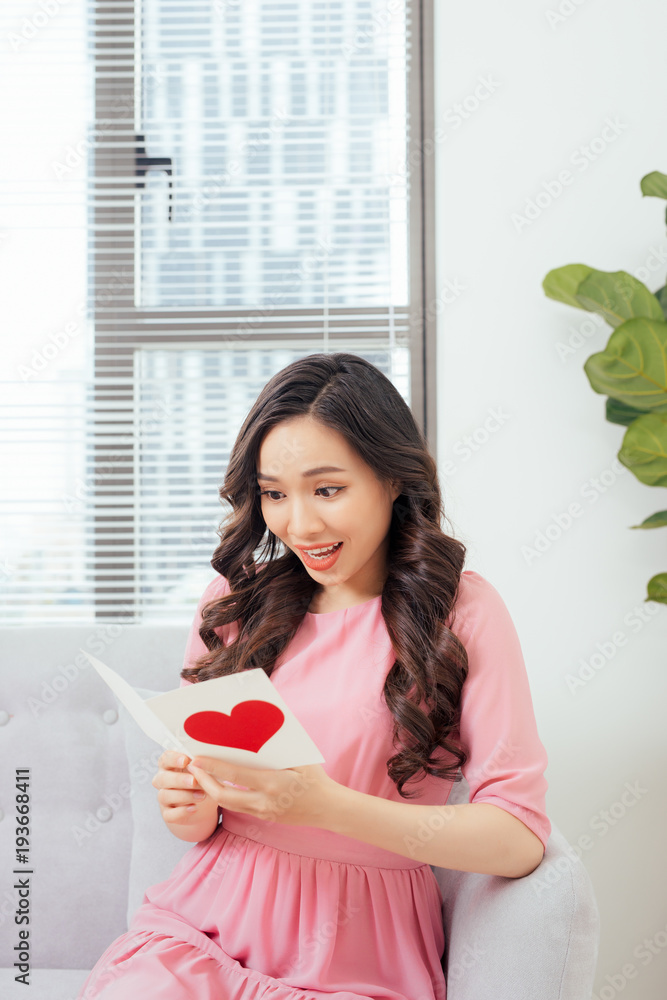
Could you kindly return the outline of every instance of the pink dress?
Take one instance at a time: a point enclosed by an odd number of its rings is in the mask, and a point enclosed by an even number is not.
[[[127,930],[104,951],[83,986],[78,1000],[124,1000],[128,996],[161,1000],[445,1000],[446,988],[441,963],[444,947],[440,891],[430,865],[327,830],[258,820],[250,815],[221,809],[222,822],[208,839],[192,845],[166,880],[148,889]],[[405,803],[443,805],[453,782],[428,776],[406,786],[423,788],[422,797],[403,800],[387,774],[386,761],[393,754],[391,713],[380,696],[393,655],[378,596],[356,606],[322,614],[308,612],[270,678],[325,757],[324,769],[334,780],[359,791]],[[518,636],[509,613],[498,591],[476,571],[463,571],[454,630],[467,649],[470,670],[462,691],[460,732],[472,755],[462,770],[470,786],[470,802],[493,803],[519,818],[546,844],[552,827],[545,810],[547,756],[537,731],[529,684]],[[186,664],[206,650],[198,635],[199,609],[188,640]],[[200,605],[229,591],[227,579],[217,576],[206,589]],[[236,635],[236,624],[218,630],[224,642]]]

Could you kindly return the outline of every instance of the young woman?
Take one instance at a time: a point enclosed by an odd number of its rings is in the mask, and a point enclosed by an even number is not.
[[[323,753],[325,764],[281,769],[257,769],[165,752],[153,781],[164,820],[175,836],[194,843],[166,881],[149,888],[127,931],[109,946],[87,978],[79,999],[216,1000],[445,1000],[446,988],[441,963],[444,945],[440,892],[430,865],[520,878],[538,867],[551,830],[545,807],[547,757],[537,732],[528,680],[516,630],[499,592],[478,572],[462,569],[466,547],[445,532],[436,465],[407,405],[390,381],[373,365],[352,353],[312,354],[285,367],[264,386],[239,432],[219,494],[232,507],[211,563],[217,574],[203,594],[190,634],[180,683],[190,683],[261,666]],[[470,804],[445,805],[459,768],[470,785]]]

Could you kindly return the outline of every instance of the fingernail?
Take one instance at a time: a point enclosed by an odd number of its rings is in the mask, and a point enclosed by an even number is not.
[[[177,760],[177,766],[182,768],[185,764],[186,758],[185,756],[180,756]]]

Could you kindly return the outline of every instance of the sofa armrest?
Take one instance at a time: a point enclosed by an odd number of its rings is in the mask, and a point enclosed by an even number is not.
[[[443,920],[446,944],[443,965],[447,986],[447,1000],[565,1000],[591,1000],[599,948],[600,918],[591,880],[582,862],[552,820],[552,829],[543,860],[534,872],[520,879],[432,867],[443,897]],[[456,802],[467,801],[464,778],[461,791],[456,786]]]

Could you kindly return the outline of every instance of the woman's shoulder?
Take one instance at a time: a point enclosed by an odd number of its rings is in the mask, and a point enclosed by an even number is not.
[[[479,572],[467,569],[461,572],[459,586],[459,600],[466,602],[478,602],[499,593],[491,582]]]
[[[211,580],[206,587],[200,599],[200,605],[224,596],[230,593],[231,588],[228,578],[221,574],[216,572],[215,576]],[[259,562],[256,566],[256,571],[259,572],[268,564]]]
[[[463,639],[463,635],[469,636],[480,619],[488,619],[499,612],[504,613],[508,611],[500,593],[488,579],[478,572],[473,570],[463,570],[460,576],[455,605],[448,621],[452,621],[452,630]]]
[[[216,599],[224,596],[229,593],[230,587],[228,579],[217,572],[216,574],[206,586],[200,598],[200,605],[202,605]]]

